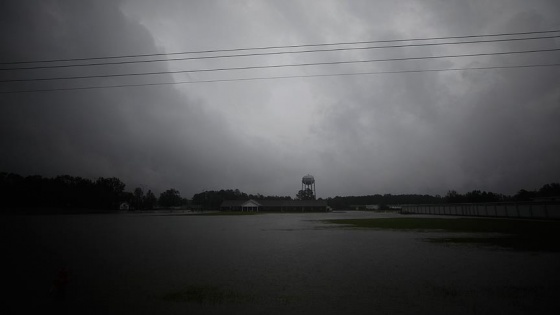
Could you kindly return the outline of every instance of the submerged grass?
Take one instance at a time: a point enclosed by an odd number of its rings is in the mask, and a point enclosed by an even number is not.
[[[189,302],[201,304],[221,304],[244,303],[251,303],[256,298],[253,296],[248,294],[244,294],[231,290],[223,289],[217,286],[197,285],[191,285],[176,291],[170,292],[163,296],[163,300],[174,302]]]
[[[348,225],[352,227],[361,228],[386,229],[404,231],[435,232],[466,233],[477,233],[472,237],[466,237],[462,236],[426,238],[424,240],[436,243],[472,244],[487,246],[496,246],[510,249],[536,251],[560,251],[560,221],[547,221],[512,219],[486,218],[381,218],[379,219],[346,219],[328,220],[324,222],[330,223]],[[497,233],[502,235],[489,237],[484,234]]]
[[[182,302],[209,305],[238,304],[257,304],[261,303],[270,304],[275,304],[281,306],[287,306],[301,301],[301,296],[293,295],[264,296],[246,292],[240,292],[235,290],[223,288],[218,286],[206,285],[190,285],[177,290],[171,291],[160,297],[164,300],[170,302]]]

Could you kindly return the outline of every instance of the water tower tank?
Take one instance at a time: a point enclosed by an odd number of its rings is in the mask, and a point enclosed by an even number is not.
[[[310,185],[314,183],[315,182],[314,177],[308,174],[309,175],[304,176],[302,179],[302,183],[305,185]]]

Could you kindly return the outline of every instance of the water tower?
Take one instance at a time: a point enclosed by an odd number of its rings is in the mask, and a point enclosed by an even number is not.
[[[305,191],[308,189],[312,191],[313,195],[313,199],[316,199],[315,180],[313,176],[308,174],[302,178],[302,190]]]

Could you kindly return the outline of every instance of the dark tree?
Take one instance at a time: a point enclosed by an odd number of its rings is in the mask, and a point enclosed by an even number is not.
[[[118,178],[105,178],[101,177],[96,180],[95,184],[98,196],[97,195],[99,206],[105,209],[117,209],[119,204],[120,198],[125,187],[125,184],[121,182]]]
[[[157,200],[156,196],[153,194],[151,190],[148,190],[143,200],[143,204],[145,209],[152,210],[156,206]]]
[[[315,200],[315,197],[312,190],[308,188],[307,189],[301,190],[297,193],[296,198],[296,199],[303,200]]]
[[[538,194],[534,191],[528,191],[524,189],[522,189],[512,198],[516,201],[532,201],[537,195]]]
[[[460,203],[465,202],[465,200],[464,196],[458,193],[454,190],[449,190],[444,198],[446,203]]]
[[[145,198],[143,190],[141,188],[137,187],[138,188],[135,188],[133,192],[132,205],[134,209],[143,209],[144,207],[144,198]]]
[[[464,202],[475,203],[494,202],[503,201],[503,197],[501,195],[490,192],[482,191],[478,190],[474,190],[470,192],[469,192],[464,195]]]
[[[18,208],[26,208],[36,212],[50,213],[85,212],[93,210],[116,210],[122,201],[127,201],[128,194],[124,193],[124,184],[117,178],[100,178],[95,181],[68,175],[63,175],[52,178],[45,178],[37,175],[25,177],[13,174],[0,173],[0,188],[5,197],[1,206],[6,206],[13,209]]]
[[[551,183],[543,186],[539,189],[538,193],[537,193],[539,197],[556,197],[560,196],[560,183]]]
[[[130,192],[122,192],[120,198],[120,203],[128,203],[129,206],[131,206],[131,208],[129,208],[129,210],[134,208],[133,204],[134,202],[134,194]]]
[[[158,200],[158,204],[163,207],[171,207],[180,206],[182,203],[182,199],[180,195],[179,191],[178,191],[174,189],[168,189],[160,194],[160,196]]]

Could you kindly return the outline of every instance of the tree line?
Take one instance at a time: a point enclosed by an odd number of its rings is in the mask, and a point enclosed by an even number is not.
[[[82,212],[113,211],[123,208],[129,210],[147,210],[177,208],[218,209],[223,200],[272,199],[292,199],[288,196],[266,196],[259,194],[254,195],[241,192],[237,189],[233,190],[206,191],[201,193],[195,194],[191,200],[183,198],[178,190],[171,188],[164,191],[157,198],[151,190],[145,192],[142,188],[137,187],[131,191],[125,191],[125,184],[119,179],[115,177],[108,178],[100,177],[94,180],[66,175],[58,176],[51,178],[35,175],[26,177],[12,173],[0,172],[0,211],[5,212],[20,212],[24,209],[31,212],[40,212],[49,213]]]
[[[389,194],[374,194],[376,195],[354,196],[337,196],[333,198],[327,198],[326,200],[328,205],[334,209],[349,209],[361,205],[376,205],[381,209],[387,209],[390,205],[413,204],[425,204],[444,203],[443,197],[439,196],[408,194],[395,195]]]
[[[434,196],[430,195],[408,194],[394,195],[388,194],[382,195],[350,196],[327,198],[327,202],[333,209],[347,209],[353,206],[364,205],[378,205],[381,209],[387,208],[391,205],[416,204],[466,203],[512,202],[527,202],[543,200],[552,197],[560,197],[560,183],[551,183],[543,185],[540,189],[531,191],[522,189],[513,195],[507,195],[484,191],[479,190],[475,190],[462,194],[454,190],[449,190],[445,196],[436,195]]]
[[[204,209],[219,209],[221,203],[225,200],[246,200],[250,199],[261,200],[289,200],[293,199],[289,196],[265,196],[261,194],[249,194],[242,192],[237,189],[233,190],[231,189],[223,190],[216,191],[212,190],[210,191],[206,191],[193,195],[192,200],[192,204],[201,206]]]
[[[54,178],[47,178],[37,175],[24,177],[17,174],[7,173],[0,173],[0,191],[3,195],[1,199],[1,207],[5,209],[24,208],[57,208],[62,209],[66,208],[83,209],[110,209],[117,208],[122,196],[121,195],[126,185],[116,178],[106,178],[100,177],[95,180],[91,180],[79,177],[73,177],[68,175],[58,176]]]
[[[33,212],[90,212],[118,210],[124,203],[128,209],[154,209],[160,207],[174,207],[186,205],[188,200],[181,197],[179,192],[174,189],[169,189],[161,193],[158,199],[150,189],[146,193],[139,187],[130,192],[125,191],[125,184],[119,179],[115,177],[106,178],[102,177],[93,180],[85,178],[66,175],[58,176],[51,178],[36,175],[24,177],[17,174],[0,172],[0,208],[5,212],[26,209]]]
[[[118,210],[124,203],[131,209],[139,210],[146,209],[171,208],[175,207],[205,209],[218,209],[224,200],[273,199],[292,200],[291,196],[265,196],[261,194],[248,194],[235,189],[205,191],[193,195],[190,201],[180,195],[179,191],[172,188],[162,192],[157,198],[151,190],[145,191],[138,187],[129,192],[125,190],[125,184],[117,177],[90,179],[65,175],[49,178],[36,175],[24,177],[17,174],[0,172],[0,208],[6,212],[16,209],[38,209],[47,212],[51,209],[79,211],[104,210]],[[542,186],[539,190],[528,190],[522,189],[512,196],[477,190],[470,191],[464,194],[451,190],[443,197],[439,195],[402,194],[398,195],[386,194],[382,195],[378,194],[361,196],[338,196],[326,199],[328,205],[335,209],[347,209],[357,205],[377,205],[382,208],[392,205],[413,204],[504,202],[519,202],[536,201],[560,195],[560,183],[551,183]],[[295,199],[313,199],[312,192],[299,191]]]

